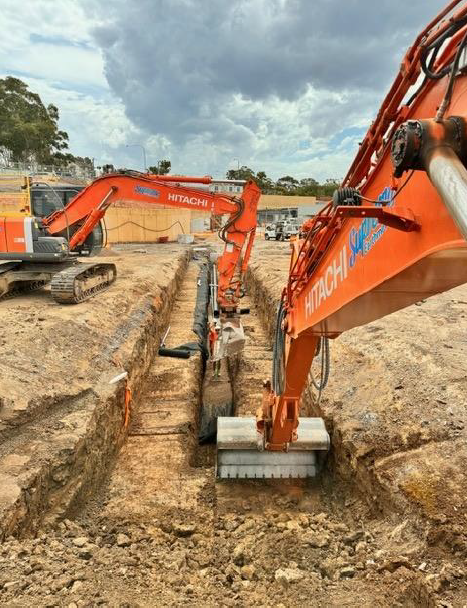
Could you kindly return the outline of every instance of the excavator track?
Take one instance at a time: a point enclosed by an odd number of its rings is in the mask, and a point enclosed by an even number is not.
[[[37,281],[24,282],[19,284],[9,291],[0,295],[0,302],[5,300],[12,299],[18,296],[25,295],[41,289],[50,282],[47,280],[39,280]]]
[[[84,301],[105,290],[116,280],[117,272],[116,266],[110,263],[88,264],[83,264],[79,263],[54,275],[51,282],[51,295],[56,302],[62,304],[76,304]]]

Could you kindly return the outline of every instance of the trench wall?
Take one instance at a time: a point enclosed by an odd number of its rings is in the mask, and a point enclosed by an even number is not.
[[[125,421],[125,380],[111,385],[107,379],[93,387],[74,395],[66,395],[36,410],[32,418],[13,428],[4,444],[0,456],[0,540],[10,536],[22,536],[34,533],[41,527],[73,513],[96,489],[108,475],[128,431]],[[190,257],[190,251],[178,255],[173,265],[174,271],[166,283],[158,286],[158,297],[150,292],[139,298],[126,317],[117,319],[113,333],[106,342],[104,352],[90,354],[99,359],[117,359],[120,368],[128,372],[127,382],[132,394],[131,407],[138,403],[145,376],[157,351],[161,337],[167,326],[172,306],[181,285]],[[27,433],[33,436],[34,441],[25,441],[22,436]]]

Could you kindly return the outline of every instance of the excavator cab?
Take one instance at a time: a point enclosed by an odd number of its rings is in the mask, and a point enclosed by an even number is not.
[[[32,215],[37,218],[45,218],[51,216],[53,213],[62,211],[78,193],[84,190],[85,186],[72,184],[65,182],[58,182],[50,183],[43,181],[33,180],[30,187],[31,195],[31,203]],[[105,244],[104,224],[100,221],[92,230],[83,243],[74,248],[74,254],[87,257],[98,255]],[[78,228],[77,226],[72,226],[64,230],[60,236],[68,240]]]

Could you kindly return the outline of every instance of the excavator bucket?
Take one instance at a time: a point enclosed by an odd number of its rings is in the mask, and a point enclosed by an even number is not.
[[[318,453],[324,454],[329,450],[330,440],[322,418],[299,418],[298,440],[291,444],[287,452],[273,452],[262,449],[262,435],[256,430],[256,419],[252,417],[219,417],[217,423],[217,459],[216,476],[220,479],[262,479],[285,478],[300,478],[315,477],[318,470]]]
[[[218,342],[219,342],[218,351],[218,358],[221,359],[225,357],[230,357],[242,353],[245,343],[245,337],[242,324],[236,319],[232,319],[221,323],[221,329]]]

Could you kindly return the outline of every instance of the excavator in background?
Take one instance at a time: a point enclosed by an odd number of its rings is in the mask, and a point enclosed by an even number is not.
[[[102,176],[83,189],[62,208],[45,217],[36,217],[30,214],[30,202],[25,202],[25,214],[0,217],[0,260],[5,262],[0,268],[0,297],[24,282],[51,281],[51,294],[55,301],[65,304],[78,303],[109,287],[116,278],[116,265],[102,263],[84,264],[76,260],[84,244],[95,254],[99,252],[99,246],[91,239],[110,205],[118,201],[133,201],[153,205],[202,210],[215,215],[229,215],[228,223],[219,230],[219,236],[225,244],[223,255],[218,259],[218,303],[224,311],[236,308],[242,289],[242,278],[248,263],[256,228],[256,209],[261,192],[254,182],[247,182],[240,197],[203,190],[203,186],[211,183],[213,178],[142,174],[132,170]],[[25,178],[23,189],[30,193],[31,186],[29,178]],[[183,184],[194,184],[189,188]]]
[[[223,254],[218,257],[214,272],[215,291],[211,305],[216,332],[215,359],[234,354],[242,349],[244,342],[243,330],[239,315],[244,311],[238,305],[243,293],[243,278],[253,245],[256,228],[256,210],[261,191],[253,181],[247,182],[240,197],[219,193],[211,193],[205,188],[213,181],[209,176],[199,177],[148,175],[129,170],[104,175],[79,192],[62,208],[42,218],[31,214],[30,180],[26,177],[23,187],[25,191],[23,215],[0,216],[0,297],[22,288],[37,288],[50,282],[52,299],[61,304],[75,304],[87,299],[107,288],[115,281],[117,272],[114,263],[81,263],[76,258],[84,247],[93,254],[97,253],[102,241],[99,231],[100,223],[110,205],[118,201],[133,201],[153,205],[202,210],[215,215],[229,215],[228,221],[219,231],[219,236],[225,244]]]
[[[318,457],[329,449],[330,440],[322,418],[299,418],[301,395],[308,381],[312,362],[318,351],[325,366],[328,339],[334,339],[346,331],[373,321],[428,297],[467,282],[467,7],[465,2],[454,0],[420,34],[404,58],[399,73],[364,139],[341,187],[334,194],[333,201],[308,223],[303,237],[293,241],[288,280],[283,290],[277,317],[271,381],[265,382],[262,404],[258,407],[256,418],[219,417],[217,440],[217,477],[224,478],[308,477],[316,475]],[[321,376],[319,390],[324,387],[325,371]]]

